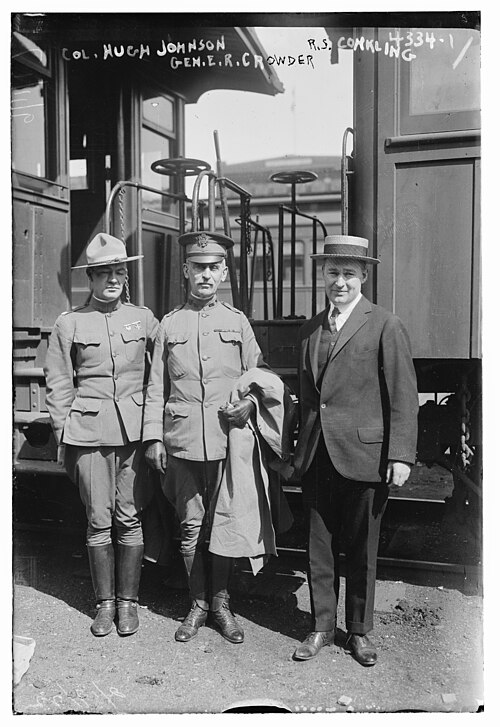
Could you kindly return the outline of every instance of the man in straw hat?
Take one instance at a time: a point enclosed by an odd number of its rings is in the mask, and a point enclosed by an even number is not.
[[[65,450],[60,456],[69,475],[78,486],[88,519],[87,544],[91,575],[97,601],[97,616],[90,627],[95,637],[110,634],[118,610],[117,632],[122,636],[133,634],[138,630],[137,600],[143,553],[141,514],[150,497],[144,470],[141,437],[147,350],[151,351],[158,324],[151,310],[120,300],[127,278],[127,263],[141,256],[128,256],[122,241],[108,234],[98,233],[86,248],[86,264],[74,267],[86,269],[91,292],[86,305],[58,316],[50,338],[45,367],[47,391],[46,401],[57,443]],[[116,531],[116,543],[112,537],[113,527]]]
[[[381,519],[387,502],[390,485],[402,486],[408,478],[416,454],[418,400],[416,379],[407,332],[396,316],[367,300],[360,291],[367,278],[367,267],[380,263],[378,259],[368,256],[368,240],[353,236],[333,235],[325,237],[324,252],[311,256],[321,261],[326,294],[329,300],[327,308],[303,325],[300,334],[299,392],[300,408],[300,428],[295,454],[295,469],[301,478],[309,529],[309,579],[313,630],[295,651],[294,659],[304,660],[316,656],[323,646],[334,642],[336,630],[336,617],[339,589],[339,553],[344,551],[346,584],[345,613],[347,636],[346,647],[363,667],[374,665],[377,659],[376,649],[367,635],[372,629],[377,554]]]
[[[162,489],[175,510],[180,523],[181,551],[189,583],[191,608],[175,635],[177,641],[186,642],[194,638],[209,616],[228,641],[242,644],[245,634],[229,608],[229,583],[233,568],[233,558],[208,553],[206,542],[210,533],[215,490],[219,482],[227,452],[228,425],[244,427],[256,405],[251,398],[243,398],[228,406],[232,390],[243,372],[263,364],[262,355],[249,322],[243,313],[227,303],[217,299],[217,290],[227,275],[226,257],[233,240],[218,232],[189,232],[178,238],[185,251],[184,275],[190,285],[187,302],[167,314],[161,322],[156,340],[146,398],[143,439],[147,443],[146,458],[151,467],[162,473]]]

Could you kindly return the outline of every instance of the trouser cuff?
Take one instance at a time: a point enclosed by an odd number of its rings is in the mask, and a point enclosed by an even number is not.
[[[346,623],[346,628],[348,632],[360,635],[365,635],[370,632],[373,628],[373,623],[347,622]]]

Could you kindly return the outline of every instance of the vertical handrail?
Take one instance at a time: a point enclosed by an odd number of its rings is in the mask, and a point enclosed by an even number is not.
[[[283,281],[284,277],[283,272],[284,258],[283,260],[284,232],[283,228],[284,222],[283,206],[280,205],[278,213],[278,260],[277,301],[277,318],[283,318]]]
[[[220,150],[218,131],[214,130],[213,134],[216,153],[217,179],[219,187],[219,194],[225,234],[231,238],[231,229],[225,185],[222,173],[222,164]],[[231,272],[235,272],[235,267],[234,252],[232,248],[229,248],[227,253],[229,266],[231,287],[232,291],[233,303],[237,308],[241,308],[240,297],[236,275]]]
[[[348,175],[353,173],[348,167],[347,146],[347,137],[352,133],[354,141],[354,131],[351,127],[347,127],[344,132],[342,143],[341,170],[341,231],[343,235],[348,235],[349,219],[349,196]]]
[[[290,239],[291,243],[290,259],[291,263],[290,280],[290,316],[295,317],[295,292],[296,273],[295,269],[296,257],[296,183],[292,181],[291,190],[291,235]]]
[[[142,257],[144,253],[143,249],[142,220],[141,190],[137,187],[136,192],[137,218],[137,254],[140,256],[137,262],[138,264],[137,287],[137,304],[140,306],[144,306],[144,258]]]

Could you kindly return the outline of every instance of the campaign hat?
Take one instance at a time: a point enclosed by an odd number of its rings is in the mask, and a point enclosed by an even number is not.
[[[132,256],[128,256],[125,244],[119,239],[107,233],[99,232],[91,241],[88,245],[85,252],[87,264],[74,266],[72,269],[97,267],[106,265],[117,264],[140,259],[144,255]]]

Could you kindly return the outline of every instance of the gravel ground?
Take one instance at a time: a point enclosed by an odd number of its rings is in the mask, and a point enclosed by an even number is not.
[[[323,649],[315,660],[295,663],[291,654],[309,630],[310,605],[304,571],[288,568],[285,562],[274,558],[255,579],[240,562],[234,581],[232,606],[245,631],[245,642],[239,646],[228,643],[210,626],[204,627],[190,644],[181,644],[174,641],[174,633],[187,608],[187,591],[166,586],[166,570],[147,563],[143,570],[140,598],[140,630],[133,636],[121,638],[114,632],[105,638],[95,639],[89,631],[94,607],[83,535],[25,531],[17,533],[14,560],[14,634],[35,639],[36,646],[27,671],[12,692],[14,714],[148,714],[219,713],[247,702],[280,705],[292,713],[425,711],[430,712],[476,712],[483,701],[482,597],[478,583],[471,579],[445,580],[444,574],[433,574],[433,581],[421,582],[402,574],[378,580],[373,639],[379,651],[379,662],[374,668],[363,668],[340,646],[345,633],[340,620],[340,644]]]

